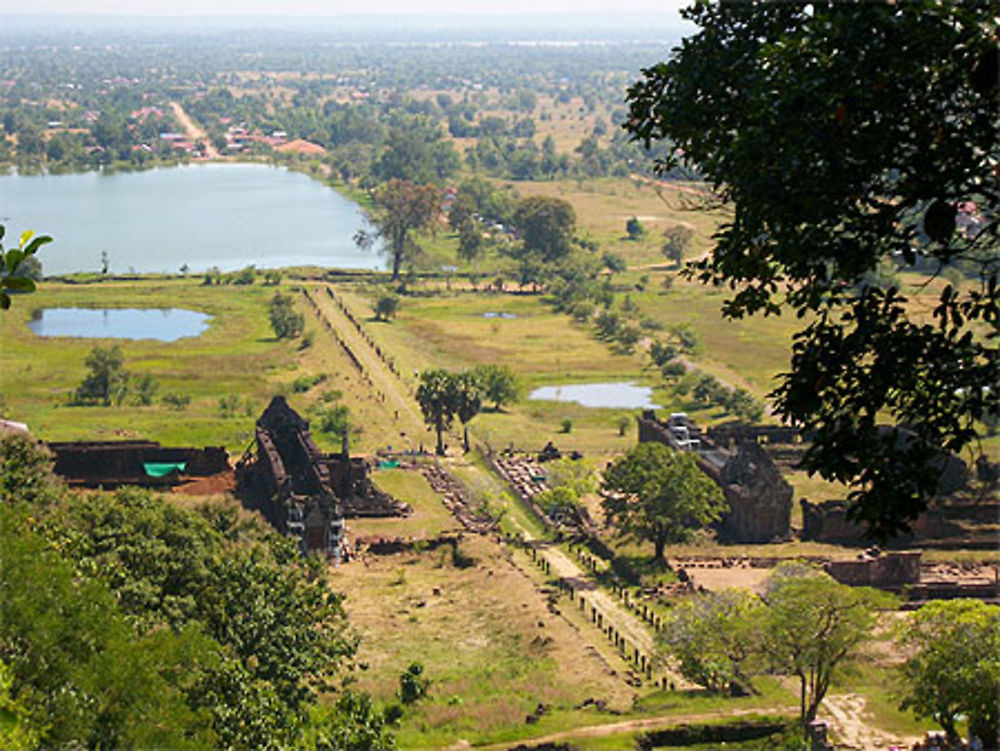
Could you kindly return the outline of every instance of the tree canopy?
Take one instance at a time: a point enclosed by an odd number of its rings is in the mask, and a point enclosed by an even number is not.
[[[432,228],[440,212],[441,202],[439,190],[433,185],[421,185],[405,180],[393,178],[373,192],[373,209],[368,213],[367,220],[373,229],[371,233],[361,229],[355,236],[355,241],[360,247],[371,248],[377,238],[385,239],[386,249],[392,260],[392,278],[397,281],[403,263],[416,257],[421,253],[421,248],[412,237],[413,233]]]
[[[661,168],[696,167],[733,215],[716,233],[713,253],[691,268],[699,278],[732,290],[723,312],[732,318],[789,307],[810,322],[795,337],[791,367],[774,394],[779,415],[809,430],[814,437],[804,459],[805,469],[852,486],[850,517],[867,523],[872,534],[885,537],[905,528],[937,491],[941,451],[958,452],[976,441],[979,421],[1000,412],[998,333],[1000,321],[997,154],[1000,114],[996,15],[987,0],[902,3],[696,3],[683,14],[701,30],[681,43],[669,61],[650,67],[629,91],[630,116],[625,129],[648,146],[662,140],[672,148]],[[895,287],[868,283],[868,276],[887,260],[902,270],[934,275],[951,266],[967,276],[966,282],[929,285],[939,297],[929,318]]]
[[[605,494],[602,505],[609,521],[617,525],[624,536],[653,542],[655,559],[661,559],[666,543],[684,541],[692,529],[703,527],[719,518],[726,506],[724,496],[718,486],[699,469],[692,454],[677,452],[660,443],[641,443],[608,466],[604,474],[603,490]]]
[[[443,433],[450,428],[456,415],[464,425],[469,422],[480,411],[482,399],[481,389],[478,377],[472,372],[452,373],[442,369],[433,369],[422,372],[416,396],[427,425],[435,430],[437,442],[436,450],[439,455],[445,455]]]
[[[7,435],[0,440],[0,586],[0,738],[7,748],[8,711],[15,715],[19,737],[37,737],[43,747],[290,748],[310,726],[319,695],[336,689],[335,679],[356,648],[337,594],[330,589],[321,560],[300,557],[294,543],[273,531],[241,518],[235,506],[218,503],[183,509],[141,489],[76,495],[52,480],[47,459],[28,436]],[[337,714],[345,730],[365,718]]]
[[[543,262],[550,263],[561,260],[569,254],[576,223],[576,215],[571,205],[563,199],[541,196],[531,196],[519,202],[514,214],[513,220],[522,241],[526,255],[536,257]]]
[[[946,732],[951,742],[958,741],[957,723],[962,715],[967,717],[970,737],[977,736],[985,748],[995,748],[1000,746],[1000,638],[1000,609],[979,600],[931,601],[919,609],[902,629],[901,644],[909,654],[903,669],[906,681],[906,694],[902,706],[911,708],[920,716],[933,718]]]
[[[798,677],[800,686],[800,718],[803,729],[813,720],[837,670],[843,663],[856,655],[858,649],[870,636],[876,622],[877,610],[894,605],[893,596],[865,587],[854,587],[838,583],[827,575],[818,571],[811,572],[800,564],[790,564],[790,568],[779,567],[770,575],[764,597],[765,613],[760,632],[760,648],[774,670]]]

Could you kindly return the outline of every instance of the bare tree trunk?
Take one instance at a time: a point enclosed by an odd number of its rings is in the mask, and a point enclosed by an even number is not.
[[[436,451],[437,455],[442,456],[446,455],[443,443],[443,429],[441,417],[437,417],[435,427],[436,427],[437,443]]]

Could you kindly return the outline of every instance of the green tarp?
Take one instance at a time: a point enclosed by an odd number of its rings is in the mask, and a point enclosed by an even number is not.
[[[380,460],[378,463],[378,467],[381,469],[391,469],[399,467],[399,462],[396,460]]]
[[[186,470],[186,462],[180,462],[176,463],[143,463],[144,469],[147,476],[157,478],[165,477],[175,471],[182,473]]]

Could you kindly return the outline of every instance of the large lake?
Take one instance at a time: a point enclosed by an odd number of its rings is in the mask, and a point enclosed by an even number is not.
[[[300,173],[268,165],[215,163],[132,172],[28,176],[0,175],[0,223],[7,226],[6,244],[26,229],[53,236],[54,242],[43,247],[39,255],[45,275],[101,270],[101,251],[107,251],[111,272],[177,272],[184,263],[196,272],[215,266],[228,271],[252,264],[260,268],[305,265],[358,269],[384,268],[377,253],[358,249],[351,238],[364,222],[359,206],[323,184]]]

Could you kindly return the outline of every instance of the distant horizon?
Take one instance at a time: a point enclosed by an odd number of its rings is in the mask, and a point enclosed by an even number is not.
[[[610,15],[633,14],[664,17],[680,22],[679,9],[690,4],[691,0],[560,0],[367,0],[363,4],[324,0],[173,0],[165,13],[163,3],[152,0],[3,0],[0,15],[68,16],[153,17],[213,16],[234,17],[357,17],[414,16],[455,18],[563,15],[568,20],[582,15],[605,14]]]
[[[362,33],[369,39],[432,41],[435,33],[447,34],[448,40],[465,33],[470,39],[530,39],[534,40],[627,41],[675,40],[695,29],[676,13],[661,12],[651,13],[636,9],[582,11],[571,14],[555,12],[547,8],[534,12],[512,12],[481,10],[474,13],[452,13],[411,11],[388,14],[371,10],[365,12],[308,14],[266,12],[237,14],[212,12],[170,14],[94,12],[12,11],[5,7],[0,12],[0,37],[29,33],[67,35],[112,31],[168,33],[181,32],[213,33],[223,31],[276,31],[306,33]]]

